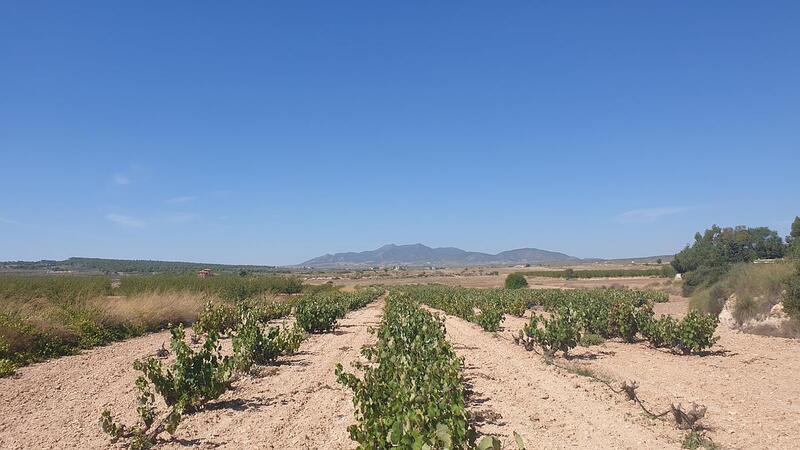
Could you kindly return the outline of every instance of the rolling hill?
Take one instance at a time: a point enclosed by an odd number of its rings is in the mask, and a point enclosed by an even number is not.
[[[390,266],[394,265],[417,266],[454,266],[528,264],[571,262],[581,262],[578,258],[561,253],[532,248],[524,248],[506,251],[496,254],[466,251],[458,248],[450,247],[431,248],[422,244],[399,245],[387,244],[375,250],[359,252],[351,252],[328,254],[303,262],[300,266],[320,268],[370,266]]]

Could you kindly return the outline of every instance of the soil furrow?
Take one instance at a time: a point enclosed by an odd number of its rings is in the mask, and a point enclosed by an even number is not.
[[[465,378],[473,391],[468,402],[480,433],[498,436],[506,448],[513,448],[513,431],[521,434],[529,448],[551,449],[560,448],[607,448],[654,449],[679,448],[680,433],[667,425],[643,417],[637,407],[615,396],[605,387],[584,377],[571,374],[546,364],[539,355],[509,344],[506,340],[484,331],[478,326],[451,316],[446,316],[447,333],[458,354],[465,358]]]
[[[281,359],[278,365],[259,368],[260,376],[245,377],[234,383],[234,389],[208,405],[206,409],[185,417],[173,441],[162,443],[165,448],[192,446],[200,448],[253,448],[344,449],[353,447],[346,429],[353,420],[352,394],[335,381],[334,366],[340,362],[346,365],[359,358],[361,346],[374,343],[374,337],[366,329],[379,323],[384,302],[380,300],[347,315],[335,332],[310,336],[302,343],[298,354]],[[13,378],[0,379],[0,449],[113,448],[108,436],[99,429],[98,421],[101,410],[108,409],[125,423],[136,423],[136,394],[134,382],[139,373],[131,368],[133,360],[153,354],[164,342],[169,346],[170,333],[161,332],[90,350],[83,353],[21,368]]]

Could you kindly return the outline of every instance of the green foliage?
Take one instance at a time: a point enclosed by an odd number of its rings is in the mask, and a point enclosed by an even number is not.
[[[350,293],[329,290],[315,292],[306,295],[295,305],[295,316],[297,324],[307,332],[316,333],[331,331],[336,327],[337,320],[342,317],[349,311],[363,307],[376,298],[383,292],[379,289],[369,288]]]
[[[675,345],[678,338],[679,323],[673,316],[662,316],[661,318],[653,319],[643,327],[642,332],[651,345],[658,348],[665,347],[671,347]]]
[[[129,446],[133,449],[144,449],[153,447],[157,436],[162,430],[174,434],[184,413],[195,409],[206,402],[217,398],[230,388],[231,379],[234,369],[234,360],[220,354],[221,348],[218,343],[219,335],[214,331],[209,331],[202,348],[195,352],[185,343],[185,333],[182,324],[172,328],[171,349],[175,356],[175,362],[166,369],[159,359],[151,357],[143,361],[135,361],[133,367],[143,373],[136,381],[138,396],[137,412],[139,416],[139,423],[129,429],[123,425],[114,422],[109,411],[103,411],[100,420],[101,428],[115,441],[123,437],[130,437]],[[157,414],[154,391],[159,394],[170,409],[166,414],[162,423],[158,427],[152,428]]]
[[[789,237],[793,239],[796,238],[800,237],[800,216],[796,216],[791,226],[790,236]]]
[[[601,335],[592,333],[588,333],[582,335],[579,342],[580,346],[587,347],[603,344],[605,340]]]
[[[494,332],[498,330],[501,322],[503,321],[503,313],[502,309],[495,307],[485,307],[476,318],[476,322],[486,331]]]
[[[348,428],[351,438],[358,443],[360,449],[386,448],[390,447],[444,449],[471,448],[475,446],[476,432],[470,424],[464,398],[465,392],[460,372],[461,362],[446,339],[443,321],[418,307],[417,303],[404,294],[392,293],[388,299],[383,320],[379,329],[377,346],[361,350],[370,363],[359,367],[364,372],[361,379],[344,371],[342,365],[337,365],[336,374],[338,381],[353,390],[354,403],[356,407],[356,423]]]
[[[786,256],[790,259],[797,261],[800,261],[800,238],[793,238],[789,244],[787,249]]]
[[[719,338],[713,336],[718,324],[718,318],[708,315],[704,315],[695,311],[690,311],[681,321],[678,327],[677,336],[677,341],[674,346],[685,354],[692,353],[697,353],[712,346]]]
[[[697,450],[701,448],[708,450],[717,450],[719,447],[711,440],[700,433],[693,430],[686,435],[682,443],[682,448],[692,450]]]
[[[144,292],[166,292],[185,291],[212,295],[224,301],[232,302],[245,300],[271,293],[279,293],[292,294],[301,292],[303,286],[300,279],[293,277],[269,276],[244,277],[228,275],[223,275],[202,279],[193,274],[189,275],[173,275],[131,276],[122,278],[117,292],[126,295]]]
[[[630,343],[635,342],[637,333],[638,333],[643,323],[646,323],[648,317],[652,316],[652,311],[648,305],[638,305],[633,301],[627,300],[614,303],[609,309],[608,322],[608,335],[612,337],[620,337],[626,342]]]
[[[548,319],[538,315],[533,315],[528,325],[525,326],[522,331],[523,338],[528,343],[533,343],[539,346],[547,353],[553,354],[557,351],[561,351],[566,356],[571,348],[576,347],[581,337],[579,321],[575,312],[572,308],[562,308]]]
[[[96,310],[89,305],[89,301],[109,295],[111,291],[110,279],[103,277],[53,276],[2,276],[0,278],[0,339],[6,348],[0,348],[0,358],[9,359],[16,367],[54,357],[73,354],[82,349],[100,345],[140,333],[136,328],[116,327],[105,323]]]
[[[519,289],[527,287],[528,283],[524,275],[520,273],[516,272],[508,275],[505,280],[505,289]]]
[[[715,225],[703,233],[696,233],[694,245],[686,247],[674,257],[672,265],[677,272],[684,274],[684,295],[689,295],[698,287],[707,286],[717,281],[733,264],[752,261],[759,258],[779,258],[783,256],[786,249],[782,239],[776,232],[765,227],[751,228],[740,226],[733,228],[721,228]]]
[[[204,305],[204,309],[193,326],[194,332],[201,333],[215,332],[219,334],[226,334],[236,326],[237,320],[237,313],[236,309],[233,305],[217,301],[210,300]]]
[[[670,316],[663,316],[657,319],[652,319],[643,327],[642,332],[646,339],[655,347],[672,349],[687,354],[700,352],[712,346],[718,338],[713,336],[719,320],[714,316],[708,315],[695,311],[691,311],[680,321]]]
[[[787,314],[797,320],[800,320],[800,267],[799,265],[794,274],[788,278],[785,284],[786,293],[783,302],[784,309]],[[799,238],[796,242],[800,242]]]
[[[605,278],[628,277],[665,277],[670,278],[674,277],[675,273],[674,269],[668,265],[660,267],[651,267],[639,269],[581,269],[577,270],[573,269],[557,270],[536,270],[521,272],[525,277],[537,277],[560,278],[570,279],[579,278]]]
[[[142,371],[144,377],[163,398],[168,407],[178,405],[182,408],[192,408],[204,402],[218,397],[229,388],[230,378],[233,371],[233,362],[229,357],[221,355],[218,343],[219,334],[210,330],[200,351],[193,351],[185,341],[185,333],[182,324],[172,328],[171,348],[176,360],[169,369],[165,369],[159,359],[151,357],[143,361],[134,361],[134,369]]]
[[[246,270],[252,273],[262,273],[273,274],[287,271],[273,266],[235,265],[149,260],[127,260],[77,257],[73,257],[62,261],[45,260],[33,262],[20,261],[3,264],[15,269],[34,271],[34,270],[47,271],[95,272],[137,274],[167,273],[178,274],[193,274],[197,271],[208,267],[215,273],[229,273],[234,274],[240,270]]]
[[[327,301],[319,296],[311,296],[303,299],[296,304],[295,315],[297,324],[307,332],[318,333],[330,331],[334,329],[342,312],[342,308],[337,302]]]
[[[234,365],[237,370],[245,373],[249,371],[253,364],[263,365],[273,362],[281,355],[294,353],[298,348],[305,334],[299,327],[278,327],[270,326],[264,329],[253,312],[247,308],[240,308],[240,316],[232,340]]]
[[[12,360],[4,358],[0,358],[0,378],[12,375],[16,372],[16,366]]]

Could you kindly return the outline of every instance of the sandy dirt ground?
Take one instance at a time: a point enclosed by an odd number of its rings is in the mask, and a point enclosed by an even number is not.
[[[720,339],[707,355],[699,356],[676,355],[664,350],[651,348],[644,343],[628,344],[611,340],[599,346],[576,348],[569,360],[558,358],[559,364],[584,366],[599,375],[616,383],[625,380],[636,380],[640,386],[637,393],[653,412],[662,412],[672,403],[688,404],[695,401],[708,407],[703,423],[708,429],[708,436],[722,448],[745,449],[777,449],[800,448],[800,363],[800,343],[796,340],[752,335],[739,332],[721,326],[716,330]],[[508,346],[514,346],[513,338],[527,321],[521,318],[506,316],[499,336]],[[670,303],[656,304],[656,312],[680,317],[685,314],[688,302],[684,297],[671,296]]]
[[[556,360],[561,365],[580,365],[614,382],[633,378],[640,384],[639,395],[652,410],[662,411],[672,402],[705,404],[709,409],[703,423],[709,428],[708,435],[723,448],[750,449],[798,448],[800,415],[800,346],[796,340],[748,335],[721,328],[717,331],[721,338],[709,354],[702,356],[681,356],[650,348],[645,343],[629,344],[611,341],[595,347],[575,349],[573,358]],[[487,333],[475,325],[450,316],[446,320],[448,336],[459,355],[465,357],[465,377],[472,392],[468,398],[479,432],[499,436],[507,446],[512,444],[513,431],[520,433],[532,448],[678,448],[684,434],[668,423],[645,418],[637,407],[603,384],[545,363],[541,356],[513,344],[513,338],[526,320],[507,316],[499,333]],[[367,327],[379,324],[383,304],[382,300],[347,315],[337,332],[310,336],[295,356],[284,358],[279,365],[262,368],[259,375],[238,380],[234,389],[199,412],[186,417],[174,440],[163,443],[161,447],[226,448],[354,449],[346,429],[353,421],[352,394],[335,382],[334,367],[340,361],[346,366],[359,358],[360,347],[375,342]],[[101,410],[108,409],[127,424],[136,421],[133,360],[152,354],[169,339],[169,333],[157,333],[20,369],[15,377],[0,379],[0,449],[114,448],[96,424]],[[668,303],[656,305],[656,312],[681,316],[686,312],[687,300],[673,295]]]
[[[513,432],[519,433],[530,448],[543,449],[580,448],[585,449],[657,449],[680,448],[681,433],[668,425],[643,417],[636,406],[613,394],[603,385],[546,364],[540,356],[512,344],[500,336],[485,332],[478,326],[451,316],[445,316],[447,333],[457,353],[465,358],[465,377],[473,392],[467,401],[480,433],[497,436],[506,448],[514,448]]]
[[[346,429],[353,421],[352,394],[335,381],[334,366],[340,362],[349,368],[349,363],[359,358],[361,346],[375,342],[367,327],[378,325],[384,302],[380,301],[347,315],[334,333],[312,335],[302,343],[299,353],[281,360],[279,365],[262,369],[261,377],[245,377],[234,383],[234,389],[210,404],[207,409],[186,417],[179,427],[175,440],[166,443],[163,448],[193,447],[197,448],[322,449],[344,449],[353,447]],[[150,355],[166,341],[168,346],[169,335],[166,331],[87,351],[80,355],[67,357],[23,368],[14,377],[0,380],[0,449],[29,449],[108,448],[113,446],[97,425],[102,409],[109,409],[126,423],[134,423],[136,403],[134,385],[138,373],[130,367],[134,359]]]
[[[359,279],[347,279],[331,280],[336,285],[343,285],[349,287],[376,284],[390,285],[419,284],[438,284],[476,288],[499,288],[504,286],[506,274],[495,275],[463,275],[441,276],[407,277],[379,277]],[[632,288],[643,288],[650,285],[664,283],[667,278],[651,277],[599,278],[566,280],[561,278],[537,277],[526,277],[531,288],[555,288],[568,289],[606,287],[613,285],[620,285]],[[321,280],[314,280],[318,283],[325,282]]]

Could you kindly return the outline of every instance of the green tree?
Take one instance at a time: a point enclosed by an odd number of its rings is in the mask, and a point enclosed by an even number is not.
[[[523,288],[528,286],[528,283],[526,279],[523,274],[516,272],[508,275],[505,281],[505,289],[518,289]]]
[[[791,228],[790,237],[793,239],[799,237],[800,237],[800,216],[796,216],[791,226]]]
[[[765,227],[750,228],[742,226],[724,228],[714,225],[703,233],[696,233],[694,242],[691,246],[687,246],[677,254],[672,262],[673,268],[678,272],[684,274],[684,294],[689,294],[697,287],[711,284],[717,281],[733,264],[752,261],[761,258],[779,258],[785,255],[786,247],[777,232]]]

